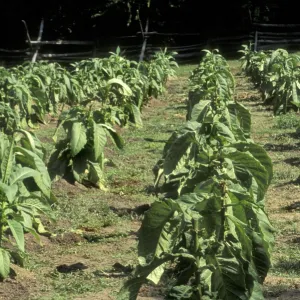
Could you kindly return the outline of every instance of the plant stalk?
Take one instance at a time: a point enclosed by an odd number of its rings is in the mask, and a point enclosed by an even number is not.
[[[201,283],[201,273],[199,269],[200,267],[200,258],[198,254],[199,250],[199,219],[193,219],[192,222],[194,234],[194,255],[196,259],[196,264],[195,281],[197,289],[198,299],[201,300],[202,296]]]
[[[3,198],[3,195],[1,198],[1,211],[0,228],[0,249],[2,246],[3,238],[4,222],[5,216],[4,212],[5,206],[5,202]]]

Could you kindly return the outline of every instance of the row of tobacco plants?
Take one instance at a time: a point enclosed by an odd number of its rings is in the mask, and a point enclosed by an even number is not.
[[[250,76],[256,86],[261,90],[264,101],[273,105],[273,110],[275,115],[287,113],[290,110],[298,110],[300,107],[300,56],[295,54],[289,54],[285,49],[278,49],[275,51],[262,51],[256,52],[251,50],[251,46],[243,45],[244,50],[239,51],[243,53],[241,60],[242,62],[242,67],[246,75]]]
[[[154,202],[146,214],[139,232],[139,240],[138,249],[139,263],[132,276],[124,285],[119,294],[119,300],[136,299],[141,286],[149,281],[157,285],[161,280],[166,288],[165,299],[201,299],[256,300],[263,299],[262,285],[270,266],[270,254],[273,243],[273,230],[264,208],[264,198],[272,177],[272,163],[265,150],[253,142],[250,137],[251,117],[249,111],[241,104],[233,100],[235,82],[225,59],[216,50],[212,52],[206,51],[205,57],[191,75],[187,108],[187,119],[182,129],[174,132],[165,146],[162,159],[154,167],[156,189],[161,198]]]
[[[113,126],[127,126],[131,124],[142,127],[141,112],[142,108],[150,98],[162,94],[168,77],[174,74],[174,69],[177,65],[172,54],[162,51],[156,54],[151,61],[138,63],[126,59],[120,55],[120,48],[108,58],[86,60],[72,64],[66,68],[56,63],[41,62],[29,63],[9,69],[0,68],[0,234],[0,278],[6,278],[10,272],[10,262],[24,265],[25,249],[24,233],[29,232],[39,239],[39,234],[46,232],[39,216],[43,215],[53,218],[52,208],[56,201],[51,189],[53,180],[64,177],[70,180],[104,189],[104,166],[105,162],[104,151],[108,137],[119,148],[123,147],[124,141],[117,133]],[[45,148],[32,131],[28,131],[28,127],[36,128],[39,122],[45,123],[46,115],[56,115],[61,112],[54,137],[55,146],[47,162]]]

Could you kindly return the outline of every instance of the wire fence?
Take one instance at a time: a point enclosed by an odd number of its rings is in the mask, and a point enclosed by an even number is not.
[[[231,57],[237,56],[237,51],[241,49],[241,44],[253,43],[255,51],[282,48],[290,50],[295,50],[300,49],[300,24],[253,24],[253,31],[247,34],[209,38],[203,38],[203,35],[199,33],[169,33],[149,32],[145,33],[139,32],[134,35],[115,37],[117,36],[106,37],[102,37],[94,41],[46,41],[42,40],[41,36],[35,41],[30,40],[29,34],[27,42],[28,47],[24,49],[0,49],[0,61],[4,62],[6,66],[12,65],[35,59],[53,61],[64,63],[97,57],[107,57],[109,52],[115,52],[118,46],[119,46],[123,55],[130,59],[138,60],[140,56],[145,39],[147,40],[145,51],[145,57],[151,57],[155,52],[167,47],[169,51],[177,52],[176,59],[182,63],[188,63],[197,61],[202,57],[201,50],[206,49],[219,49],[224,56]]]
[[[261,50],[274,50],[279,48],[283,48],[288,50],[295,51],[300,50],[300,24],[253,24],[255,29],[254,36],[254,50],[258,51]]]
[[[36,59],[41,60],[45,60],[61,62],[67,62],[86,59],[94,57],[106,57],[109,52],[115,52],[118,46],[121,50],[121,53],[130,59],[138,60],[142,51],[143,39],[141,33],[134,36],[108,37],[104,37],[96,41],[32,41],[32,46],[25,49],[12,50],[6,49],[0,49],[0,60],[5,61],[7,64],[31,60],[36,53]],[[173,52],[177,52],[176,59],[181,62],[186,63],[198,60],[201,56],[201,50],[206,49],[218,49],[223,53],[234,55],[243,43],[247,43],[254,38],[249,35],[234,36],[210,39],[204,39],[199,35],[192,33],[179,34],[175,33],[156,33],[147,35],[147,45],[145,51],[145,57],[151,57],[155,52],[165,48]]]

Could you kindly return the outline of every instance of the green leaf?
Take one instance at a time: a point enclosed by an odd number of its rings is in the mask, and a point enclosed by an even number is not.
[[[104,190],[106,190],[106,188],[104,186],[104,173],[99,163],[96,163],[89,161],[89,180],[93,183],[98,187]]]
[[[194,106],[192,109],[191,116],[189,120],[194,121],[202,122],[205,118],[209,110],[210,110],[211,102],[210,100],[200,100],[200,102],[194,105]]]
[[[40,198],[34,198],[32,194],[28,198],[18,205],[24,211],[29,213],[33,216],[34,216],[41,213],[44,214],[45,214],[53,219],[54,219],[53,214],[53,212],[49,204],[42,202]],[[26,227],[30,227],[27,223]]]
[[[72,167],[73,175],[76,181],[80,183],[82,183],[84,178],[87,178],[88,170],[88,165],[86,157],[84,157],[84,155],[80,153],[80,154],[73,158],[72,161]]]
[[[4,155],[2,158],[1,167],[2,181],[3,183],[7,183],[12,172],[12,170],[14,158],[13,149],[14,151],[14,139],[10,144],[10,146],[5,150]]]
[[[13,203],[14,199],[15,200],[18,190],[18,186],[16,185],[7,185],[1,182],[0,183],[0,189],[5,195],[9,203]]]
[[[156,201],[146,213],[144,221],[140,230],[140,235],[138,251],[139,258],[141,265],[151,262],[154,256],[159,257],[164,252],[168,253],[172,251],[173,246],[175,245],[176,239],[179,235],[181,231],[182,214],[180,206],[175,201],[169,200],[163,201]]]
[[[164,172],[166,176],[170,175],[172,173],[177,174],[181,171],[184,166],[184,162],[187,158],[193,142],[196,138],[196,132],[191,127],[187,127],[180,133],[174,133],[170,140],[173,142],[169,146],[168,150],[165,156],[164,163]]]
[[[257,195],[257,201],[262,201],[269,184],[269,174],[265,167],[254,157],[248,152],[241,152],[233,148],[225,147],[223,150],[222,156],[225,158],[229,158],[232,162],[234,166],[236,175],[240,179],[240,183],[245,186],[251,187],[253,192]],[[257,186],[257,192],[256,189],[256,184]],[[252,181],[255,180],[255,182]]]
[[[143,122],[142,122],[140,109],[135,105],[133,104],[131,104],[131,109],[132,115],[134,122],[137,127],[141,127],[143,126]]]
[[[229,129],[231,128],[227,127],[224,123],[219,122],[215,122],[214,125],[215,130],[216,128],[216,135],[217,133],[216,139],[218,139],[221,137],[223,137],[223,142],[222,140],[223,144],[225,141],[229,143],[233,143],[236,141],[233,132]]]
[[[95,161],[98,161],[104,150],[105,144],[106,146],[107,140],[106,132],[102,125],[101,124],[97,124],[93,121],[92,120],[93,128],[93,135],[94,149],[93,147],[94,153],[94,157]]]
[[[119,149],[123,149],[125,143],[121,136],[111,127],[105,124],[101,124],[107,131],[112,141]]]
[[[207,262],[208,264],[212,264],[215,268],[212,275],[211,288],[213,292],[217,292],[219,299],[228,300],[248,300],[249,298],[245,280],[245,273],[243,269],[243,260],[238,256],[238,252],[233,252],[230,248],[234,249],[233,247],[229,247],[229,245],[224,245],[223,249],[216,256],[210,255]]]
[[[74,122],[72,128],[71,132],[70,147],[72,156],[74,157],[83,149],[87,142],[86,128],[85,127],[81,122]]]
[[[10,259],[9,252],[2,248],[0,248],[0,276],[3,278],[7,278],[10,272]]]
[[[35,142],[33,137],[30,132],[23,130],[17,130],[17,132],[19,132],[23,134],[25,136],[29,143],[30,147],[29,151],[30,150],[34,152],[36,149]]]
[[[23,252],[25,251],[24,244],[24,233],[22,224],[16,221],[16,220],[10,219],[12,220],[7,220],[8,225],[16,241],[18,248]]]
[[[237,143],[230,145],[233,147],[242,152],[250,152],[252,156],[258,160],[264,167],[268,172],[268,185],[270,184],[273,176],[273,166],[272,161],[267,152],[259,145],[253,143],[249,143],[239,142],[241,143]]]
[[[38,155],[31,151],[23,148],[21,147],[15,147],[16,151],[16,157],[18,161],[19,162],[23,165],[31,168],[39,172],[35,177],[34,175],[34,180],[37,185],[42,192],[48,199],[50,198],[51,190],[51,181],[47,168],[42,160]]]
[[[69,91],[72,92],[71,84],[70,81],[69,77],[65,74],[63,74],[64,82]]]
[[[126,96],[132,96],[132,94],[133,94],[131,89],[130,88],[125,82],[118,78],[112,78],[114,79],[110,79],[107,83],[109,85],[116,84],[121,86],[123,91],[123,95]]]
[[[239,126],[242,130],[244,134],[247,138],[250,138],[251,128],[251,115],[249,111],[246,107],[241,104],[237,102],[233,102],[235,103],[229,103],[228,105],[228,109],[230,113],[232,127],[235,132],[237,132],[237,126]]]
[[[36,232],[36,231],[35,229],[31,227],[32,225],[30,227],[25,227],[26,230],[33,235],[36,240],[40,245],[41,243],[40,235]]]
[[[56,144],[56,149],[58,150],[55,150],[51,153],[50,158],[48,164],[48,169],[52,180],[57,180],[61,178],[65,175],[67,169],[68,159],[68,155],[70,151],[66,151],[62,150],[67,148],[64,147],[60,147],[61,144]]]
[[[22,181],[27,178],[38,176],[39,176],[39,172],[30,168],[26,167],[20,167],[22,168],[18,168],[15,172],[12,173],[9,181],[10,185],[12,185],[16,184],[20,181]]]

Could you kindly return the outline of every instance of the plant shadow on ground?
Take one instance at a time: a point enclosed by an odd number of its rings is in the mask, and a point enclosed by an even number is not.
[[[292,166],[300,166],[300,157],[290,157],[292,158],[288,158],[284,160],[284,162]]]
[[[298,150],[300,146],[300,143],[292,144],[289,145],[285,144],[268,143],[264,145],[264,147],[266,151],[279,152],[287,151]]]

